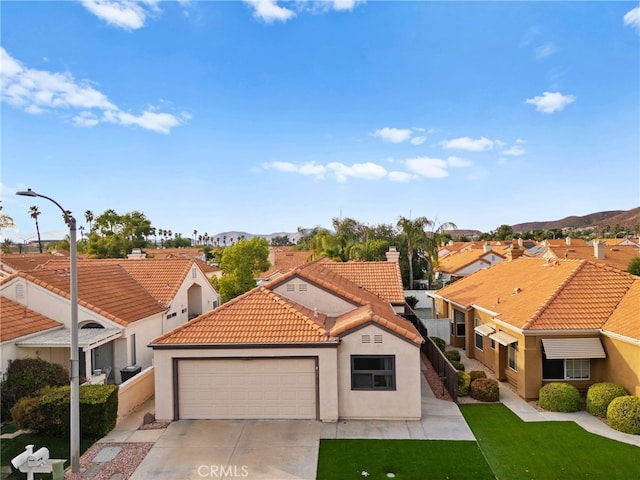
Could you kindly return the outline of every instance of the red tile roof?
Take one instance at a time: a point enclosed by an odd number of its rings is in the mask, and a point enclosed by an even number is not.
[[[31,310],[22,305],[4,297],[0,297],[0,343],[28,335],[45,331],[54,328],[61,327],[63,324]]]
[[[0,261],[5,267],[5,269],[11,273],[18,271],[30,271],[41,265],[42,265],[52,260],[62,260],[66,259],[68,263],[68,258],[61,254],[39,253],[34,253],[32,254],[0,254]]]
[[[405,303],[404,293],[401,274],[399,264],[395,262],[327,262],[323,264],[326,268],[331,269],[347,279],[386,300],[393,303]]]
[[[634,282],[603,327],[603,331],[613,333],[631,338],[636,340],[640,340],[640,278],[636,278]]]

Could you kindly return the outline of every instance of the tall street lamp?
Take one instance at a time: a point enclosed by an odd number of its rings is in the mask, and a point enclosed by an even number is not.
[[[76,219],[56,201],[51,198],[28,189],[27,191],[19,191],[17,195],[43,198],[52,202],[62,211],[65,221],[69,228],[70,240],[70,284],[71,306],[71,336],[70,359],[71,382],[70,401],[70,443],[71,467],[73,473],[79,473],[79,467],[80,427],[79,404],[79,358],[78,335],[78,305],[77,282],[77,256],[76,233]]]

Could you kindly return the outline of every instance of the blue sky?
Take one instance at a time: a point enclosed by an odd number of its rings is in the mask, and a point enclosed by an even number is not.
[[[187,235],[235,230],[264,234],[320,225],[330,228],[332,217],[351,217],[368,224],[395,223],[400,215],[454,222],[461,228],[488,231],[503,223],[548,220],[606,210],[626,210],[640,205],[640,8],[637,2],[385,2],[183,1],[179,2],[87,0],[55,2],[7,1],[0,3],[2,72],[1,189],[3,210],[18,224],[18,232],[6,229],[2,234],[32,237],[36,229],[28,213],[30,205],[39,206],[41,231],[65,230],[56,208],[48,202],[14,195],[27,187],[55,199],[84,223],[84,213],[143,211],[156,227]]]

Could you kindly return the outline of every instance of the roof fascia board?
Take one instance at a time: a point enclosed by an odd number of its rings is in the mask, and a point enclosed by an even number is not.
[[[475,309],[481,311],[490,315],[493,317],[500,315],[499,313],[495,312],[475,304],[470,305]]]
[[[356,332],[361,329],[371,325],[373,325],[382,330],[397,337],[398,338],[415,346],[420,346],[424,341],[419,344],[412,340],[384,326],[372,320],[352,328],[341,333],[339,335],[341,338],[348,335]],[[405,319],[405,321],[410,322]]]
[[[604,336],[618,340],[627,343],[640,346],[640,339],[636,339],[610,331],[606,330],[601,330],[601,332]]]
[[[181,350],[220,349],[236,349],[259,348],[324,348],[337,347],[341,341],[335,340],[333,341],[310,343],[262,343],[258,344],[250,343],[228,343],[222,344],[218,343],[202,344],[157,344],[151,343],[147,345],[153,349],[164,350]]]
[[[0,342],[0,345],[7,345],[12,343],[16,343],[22,341],[38,336],[42,334],[54,331],[58,329],[63,329],[66,327],[63,325],[60,325],[26,335],[24,335]]]
[[[561,336],[589,335],[598,334],[603,332],[599,329],[572,329],[552,330],[548,329],[544,330],[532,330],[528,329],[522,331],[523,335],[528,336],[552,335]]]

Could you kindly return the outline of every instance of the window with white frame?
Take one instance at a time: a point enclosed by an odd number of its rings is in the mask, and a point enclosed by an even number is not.
[[[586,380],[590,379],[590,359],[547,359],[545,354],[543,357],[543,380]]]
[[[484,339],[483,335],[482,335],[476,331],[475,332],[475,346],[478,350],[483,351],[483,345]],[[476,317],[475,322],[475,327],[482,325],[482,321]]]
[[[518,342],[513,342],[515,343],[511,343],[508,347],[508,364],[509,368],[515,371],[517,371],[517,362]]]
[[[365,355],[351,355],[351,364],[352,390],[395,390],[395,355],[389,355],[369,356]]]
[[[456,336],[460,337],[464,337],[466,332],[465,323],[465,313],[454,309],[454,318],[456,330]]]

